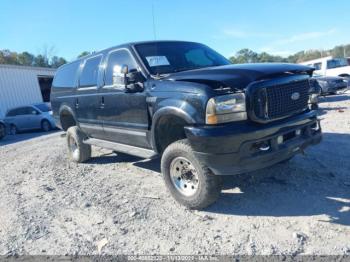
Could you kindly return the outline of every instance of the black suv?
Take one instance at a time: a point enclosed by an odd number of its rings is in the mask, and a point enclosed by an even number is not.
[[[318,90],[310,81],[313,69],[309,67],[292,64],[279,64],[275,63],[232,65],[228,60],[203,44],[179,41],[151,41],[125,44],[98,52],[65,65],[59,68],[54,79],[51,96],[52,107],[58,126],[67,131],[67,140],[70,158],[74,161],[81,162],[88,160],[91,154],[91,145],[97,146],[146,158],[161,157],[161,168],[166,185],[177,201],[191,208],[203,208],[214,202],[219,196],[221,189],[221,175],[231,175],[248,172],[288,160],[308,146],[321,142],[321,130],[316,112]]]

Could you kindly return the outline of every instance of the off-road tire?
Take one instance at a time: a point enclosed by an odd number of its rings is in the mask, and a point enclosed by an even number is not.
[[[66,137],[67,141],[68,151],[69,158],[73,161],[77,163],[81,163],[87,161],[91,156],[91,145],[85,144],[84,145],[83,141],[86,137],[86,135],[76,126],[71,126],[67,131]]]
[[[49,121],[45,119],[45,121],[44,119],[41,123],[41,127],[42,131],[47,132],[51,130],[52,129],[51,125]]]
[[[165,150],[162,156],[161,163],[161,169],[165,183],[168,189],[177,202],[191,209],[202,209],[214,203],[220,195],[222,187],[222,178],[213,174],[205,164],[201,162],[196,158],[190,145],[187,139],[183,139],[175,142],[169,145]],[[180,193],[173,183],[170,171],[171,162],[178,157],[183,157],[189,160],[197,171],[198,179],[198,187],[195,194],[191,196],[186,196]]]

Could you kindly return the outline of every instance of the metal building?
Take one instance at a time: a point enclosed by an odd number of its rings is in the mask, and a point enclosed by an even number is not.
[[[49,102],[51,86],[56,69],[13,65],[8,65],[0,64],[0,119],[4,118],[7,111],[8,110],[15,107],[44,102]]]

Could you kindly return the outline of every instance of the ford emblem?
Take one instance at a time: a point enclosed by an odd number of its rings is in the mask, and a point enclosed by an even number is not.
[[[298,100],[300,97],[300,93],[299,92],[295,92],[291,95],[291,99],[294,100]]]

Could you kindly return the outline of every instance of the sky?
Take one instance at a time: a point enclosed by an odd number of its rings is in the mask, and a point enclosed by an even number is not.
[[[51,55],[62,56],[71,61],[83,51],[96,51],[127,42],[149,40],[186,40],[204,43],[227,57],[233,55],[242,48],[249,48],[257,52],[265,51],[272,54],[286,56],[305,49],[328,49],[338,45],[350,43],[350,1],[346,0],[218,0],[132,0],[84,0],[58,0],[0,0],[0,49],[7,49],[18,52],[28,51],[35,54],[39,54],[45,50],[50,50]]]

